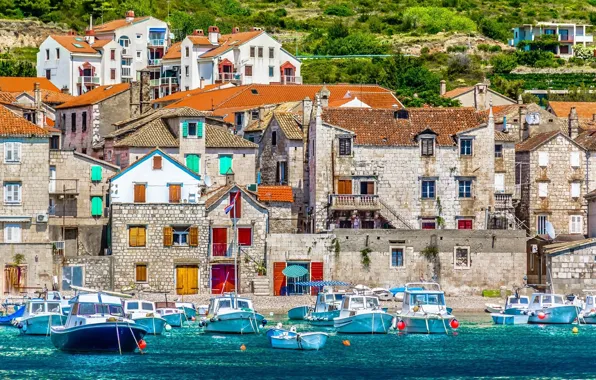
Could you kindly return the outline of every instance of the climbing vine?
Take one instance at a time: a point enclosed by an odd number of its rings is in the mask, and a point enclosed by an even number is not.
[[[361,255],[361,263],[364,269],[369,270],[370,268],[371,259],[370,258],[369,253],[373,252],[372,251],[369,247],[365,248],[360,251]]]
[[[442,216],[443,214],[443,210],[440,198],[441,197],[437,197],[436,200],[436,205],[437,213],[438,215],[436,219],[438,228],[441,229],[445,226],[445,220]]]
[[[336,238],[335,237],[332,241],[333,246],[334,250],[335,258],[338,259],[339,257],[340,251],[340,247],[339,240]]]

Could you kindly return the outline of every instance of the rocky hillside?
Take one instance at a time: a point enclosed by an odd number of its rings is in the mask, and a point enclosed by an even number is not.
[[[62,26],[52,23],[45,24],[37,20],[12,20],[0,19],[0,52],[5,52],[8,50],[29,47],[37,47],[49,34],[62,34],[67,32],[66,26]]]

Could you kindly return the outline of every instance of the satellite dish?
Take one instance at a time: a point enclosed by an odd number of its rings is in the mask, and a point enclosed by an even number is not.
[[[555,230],[551,222],[550,221],[546,221],[545,226],[546,232],[550,239],[553,240],[555,239],[556,235]]]
[[[207,174],[204,179],[205,186],[207,187],[211,187],[213,184],[211,179]]]

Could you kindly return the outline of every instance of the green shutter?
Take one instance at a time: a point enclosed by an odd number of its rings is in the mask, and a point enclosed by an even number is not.
[[[230,155],[222,155],[219,157],[220,175],[224,175],[231,169],[232,165],[232,156]]]
[[[92,197],[91,200],[91,215],[94,216],[102,216],[103,214],[103,202],[101,197]]]
[[[102,168],[99,166],[92,166],[91,169],[91,180],[94,181],[101,181],[102,179]]]
[[[197,124],[197,135],[199,138],[203,137],[203,129],[204,125],[203,121],[199,121]]]
[[[196,173],[199,173],[200,169],[200,156],[198,155],[194,156],[197,158],[195,159],[196,165]]]
[[[187,123],[186,121],[182,123],[182,133],[183,137],[188,137],[188,121]]]
[[[199,156],[197,155],[192,154],[186,156],[186,166],[192,171],[196,173],[200,172],[199,171]]]

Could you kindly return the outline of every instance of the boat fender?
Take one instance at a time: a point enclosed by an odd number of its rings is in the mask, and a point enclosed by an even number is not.
[[[19,329],[23,329],[24,327],[25,326],[21,323],[18,323],[17,326]]]
[[[261,323],[263,327],[267,325],[268,322],[264,317]]]
[[[458,320],[457,319],[453,319],[450,323],[450,325],[453,329],[457,329],[459,326],[460,325]]]
[[[211,319],[210,317],[210,322],[215,322],[215,318],[213,316]]]
[[[292,332],[296,332],[297,330],[295,326],[291,326],[290,331]]]
[[[168,324],[165,324],[165,327],[164,327],[166,331],[171,331],[172,327]]]
[[[154,314],[152,313],[148,313],[147,312],[146,317],[154,317]]]
[[[109,322],[115,322],[119,320],[115,317],[110,317],[106,320]]]
[[[147,344],[145,340],[141,339],[138,343],[138,346],[140,350],[144,350],[147,346]]]
[[[406,325],[404,321],[400,319],[397,324],[397,326],[398,330],[402,331],[403,330],[406,328]]]
[[[540,320],[542,320],[546,318],[546,314],[543,312],[539,312],[538,315],[537,315]]]

